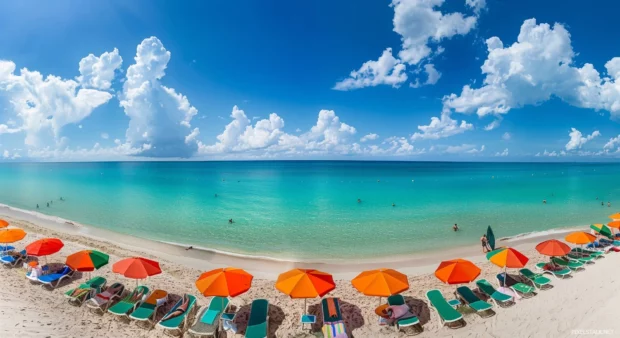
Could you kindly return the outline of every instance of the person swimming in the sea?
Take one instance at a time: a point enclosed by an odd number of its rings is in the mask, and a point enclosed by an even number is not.
[[[47,207],[49,207],[49,201],[47,204]]]
[[[231,219],[230,218],[228,222],[230,223],[228,224],[233,224],[234,222],[232,218]]]
[[[543,204],[546,204],[547,203],[546,200],[543,200]]]
[[[358,198],[357,201],[357,203],[361,203],[361,199]]]
[[[395,207],[396,206],[395,203],[392,203],[392,207]]]
[[[217,198],[218,196],[217,192],[214,196]]]
[[[453,227],[453,231],[456,232],[460,229],[459,228],[457,224],[455,223]]]
[[[609,200],[607,206],[610,207],[611,207],[611,202],[610,204]]]
[[[36,205],[36,209],[39,209],[39,205],[37,203]]]

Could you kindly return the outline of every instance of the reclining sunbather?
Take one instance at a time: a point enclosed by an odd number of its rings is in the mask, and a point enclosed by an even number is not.
[[[162,321],[168,320],[174,318],[183,314],[186,312],[188,307],[190,303],[190,299],[187,294],[185,295],[184,295],[182,303],[173,311],[164,316],[161,320]]]

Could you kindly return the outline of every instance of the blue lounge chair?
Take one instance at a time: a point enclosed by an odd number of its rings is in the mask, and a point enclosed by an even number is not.
[[[69,278],[69,279],[73,277],[74,271],[69,266],[65,266],[57,272],[38,277],[38,281],[44,286],[49,287],[53,289],[59,285],[62,280]]]
[[[229,302],[228,298],[218,297],[213,297],[208,306],[203,308],[198,315],[196,321],[188,331],[190,333],[194,336],[203,336],[216,337],[219,325],[219,321],[222,314],[228,306]]]
[[[245,338],[266,338],[269,333],[269,302],[264,299],[257,299],[252,302],[250,309],[250,313],[246,330],[245,334]]]
[[[17,253],[13,252],[4,252],[0,257],[0,263],[1,263],[8,266],[14,267],[18,265],[20,263],[27,257],[25,249]]]

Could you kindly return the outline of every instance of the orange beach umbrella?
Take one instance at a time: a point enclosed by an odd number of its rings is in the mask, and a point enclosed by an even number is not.
[[[613,221],[608,223],[607,226],[611,228],[613,228],[620,229],[620,220],[615,220]]]
[[[563,256],[569,253],[571,249],[568,245],[558,240],[552,239],[539,243],[535,248],[538,252],[544,255],[553,257],[554,256]]]
[[[0,243],[13,243],[22,239],[26,236],[26,232],[24,230],[17,228],[12,228],[8,229],[1,229],[0,232]]]
[[[242,269],[231,267],[227,267],[204,272],[195,283],[199,291],[205,296],[234,297],[244,293],[250,289],[253,278],[253,276]]]
[[[570,243],[581,245],[590,243],[595,241],[596,239],[597,238],[593,235],[585,232],[579,231],[571,233],[565,237],[565,240]]]
[[[394,295],[409,289],[409,283],[406,275],[392,269],[379,269],[375,270],[370,270],[362,272],[352,280],[352,285],[360,292],[365,295],[370,296],[387,297]]]
[[[489,261],[494,264],[500,267],[505,268],[521,268],[525,266],[530,259],[515,249],[511,248],[501,248],[496,250],[489,252],[486,256]]]
[[[304,298],[304,311],[306,311],[306,299],[311,298],[322,297],[326,294],[335,289],[335,284],[332,275],[318,270],[310,269],[293,269],[279,275],[275,285],[276,289],[292,298]]]
[[[458,258],[460,259],[457,259],[441,262],[435,272],[435,276],[444,283],[451,284],[460,284],[469,283],[477,278],[481,272],[480,268],[470,261]]]
[[[158,262],[153,260],[148,259],[141,257],[132,257],[130,258],[123,259],[113,264],[112,268],[112,272],[120,274],[127,278],[139,280],[142,279],[159,274],[162,272]]]
[[[56,238],[45,238],[34,241],[25,247],[26,251],[28,255],[33,256],[45,256],[50,255],[56,253],[61,250],[64,244],[60,239]]]
[[[9,222],[3,219],[0,219],[0,228],[5,228],[9,226]]]
[[[620,212],[618,213],[616,213],[609,216],[610,219],[615,220],[620,220]]]

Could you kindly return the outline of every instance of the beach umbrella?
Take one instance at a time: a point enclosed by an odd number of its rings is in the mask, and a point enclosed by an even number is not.
[[[9,222],[3,219],[0,219],[0,228],[5,228],[9,226]]]
[[[616,213],[611,215],[608,217],[613,220],[620,220],[620,213]]]
[[[571,233],[565,237],[565,240],[570,243],[581,245],[586,244],[588,244],[595,241],[596,237],[595,236],[585,232],[580,231]]]
[[[608,237],[612,237],[613,235],[611,229],[607,226],[603,224],[593,224],[589,227],[601,235]]]
[[[620,220],[615,220],[610,222],[606,225],[609,227],[612,228],[620,229]]]
[[[60,239],[56,238],[44,238],[35,241],[29,244],[25,248],[27,255],[32,256],[41,257],[45,257],[45,262],[47,266],[47,256],[56,253],[61,250],[64,244]]]
[[[26,236],[26,232],[24,230],[17,228],[5,228],[0,230],[0,243],[3,243],[2,247],[0,247],[0,250],[4,251],[13,250],[15,247],[5,245],[8,243],[13,243],[17,241],[21,240]]]
[[[507,248],[501,248],[487,253],[486,258],[492,263],[504,269],[505,276],[507,272],[507,268],[523,268],[530,259],[515,249],[505,247]]]
[[[205,296],[235,297],[246,292],[250,289],[253,276],[242,269],[231,267],[227,267],[204,272],[198,279],[195,284],[199,291]]]
[[[552,239],[539,243],[535,248],[538,252],[544,255],[552,257],[555,256],[564,256],[568,254],[572,249],[566,244],[558,240]]]
[[[368,296],[378,296],[381,303],[381,297],[387,297],[404,291],[409,289],[409,283],[406,275],[392,269],[378,269],[376,270],[370,270],[362,272],[352,280],[352,285],[361,293]]]
[[[441,262],[435,272],[435,275],[438,279],[447,284],[460,284],[469,283],[477,278],[481,272],[480,268],[470,261],[458,258],[460,259],[457,259]]]
[[[318,270],[310,269],[293,269],[279,275],[275,285],[276,289],[292,298],[304,298],[304,311],[306,311],[306,302],[307,298],[311,298],[322,297],[326,294],[335,289],[335,284],[332,275]]]
[[[70,267],[73,270],[83,272],[89,272],[97,270],[108,263],[109,259],[109,255],[95,250],[83,250],[72,254],[67,257],[66,261],[66,265]]]
[[[129,258],[123,259],[113,264],[112,268],[112,272],[120,274],[127,278],[136,279],[136,284],[138,284],[138,280],[142,279],[159,274],[162,272],[158,262],[153,260],[148,259],[141,257],[133,257]]]

